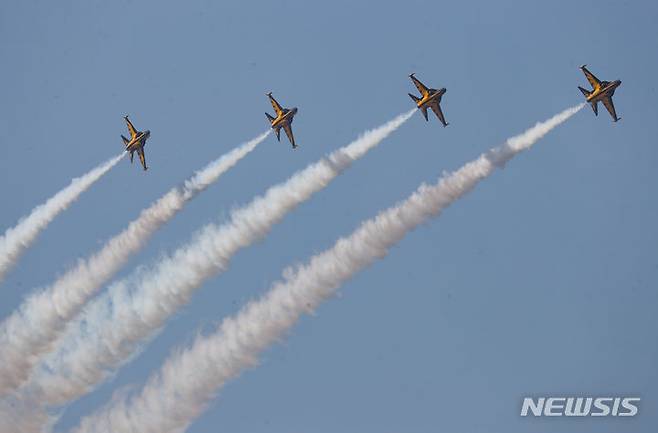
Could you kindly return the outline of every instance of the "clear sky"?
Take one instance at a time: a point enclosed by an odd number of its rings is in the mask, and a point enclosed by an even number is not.
[[[389,256],[344,286],[339,297],[323,305],[316,316],[303,319],[286,340],[267,351],[260,366],[232,382],[189,431],[193,433],[228,432],[554,432],[648,432],[658,424],[658,345],[658,228],[656,110],[658,65],[658,3],[651,1],[453,1],[232,1],[7,1],[0,3],[0,54],[3,58],[0,115],[0,226],[3,231],[78,175],[122,150],[123,115],[129,113],[136,126],[153,132],[147,148],[148,173],[124,160],[49,226],[0,287],[0,316],[7,316],[33,288],[44,285],[124,227],[144,207],[205,163],[267,129],[268,90],[284,104],[299,107],[294,127],[299,150],[270,138],[166,226],[120,275],[125,274],[183,243],[201,224],[226,219],[227,211],[373,127],[412,107],[410,72],[434,87],[448,87],[442,106],[450,127],[442,128],[435,118],[426,123],[418,114],[340,178],[278,225],[265,241],[237,254],[228,273],[207,283],[144,352],[94,393],[69,406],[56,429],[65,431],[124,385],[141,382],[177,345],[188,343],[198,329],[207,330],[279,278],[282,269],[330,246],[338,236],[350,233],[360,221],[405,197],[423,181],[434,181],[443,170],[456,169],[486,149],[582,100],[576,86],[588,84],[578,67],[585,62],[602,79],[623,81],[614,98],[621,121],[614,124],[601,106],[598,119],[588,107],[485,182],[438,219],[408,236]],[[521,397],[542,395],[641,396],[640,415],[633,419],[532,419],[519,417]]]

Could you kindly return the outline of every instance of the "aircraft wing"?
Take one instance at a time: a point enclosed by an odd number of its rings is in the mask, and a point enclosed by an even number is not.
[[[593,89],[598,90],[601,86],[601,81],[596,77],[583,65],[581,69],[585,75],[588,81],[591,85]]]
[[[287,136],[293,147],[293,148],[297,147],[295,143],[294,137],[291,126],[289,122],[286,122],[283,126],[283,128]]]
[[[138,150],[138,154],[142,165],[144,170],[147,170],[148,168],[146,165],[145,156],[143,148],[142,148]]]
[[[273,94],[269,93],[268,96],[277,117],[280,116],[283,111],[283,109],[281,106],[272,95]]]
[[[445,126],[449,124],[446,122],[438,101],[436,102],[435,102],[430,106],[432,110],[436,115],[445,128]]]
[[[607,97],[601,100],[603,104],[610,114],[615,122],[619,120],[619,119],[616,114],[615,108],[611,97]]]
[[[417,88],[421,93],[423,97],[428,95],[429,91],[427,87],[419,80],[412,74],[410,77],[413,82]]]
[[[124,116],[124,118],[126,121],[128,130],[131,136],[131,140],[135,138],[137,135],[137,131],[129,119],[128,116]]]

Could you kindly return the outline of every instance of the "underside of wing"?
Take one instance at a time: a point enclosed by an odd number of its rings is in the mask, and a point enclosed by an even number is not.
[[[125,118],[127,124],[127,128],[131,136],[131,142],[137,135],[137,131],[130,120],[129,120],[128,116],[123,117]]]
[[[443,126],[447,126],[448,124],[445,120],[444,116],[440,107],[439,101],[435,101],[431,106],[432,111],[433,111],[443,125]]]
[[[283,111],[283,109],[281,106],[272,95],[271,93],[269,94],[268,95],[269,99],[277,117],[281,115]]]
[[[600,89],[601,85],[601,81],[584,66],[581,68],[587,79],[590,84],[594,90],[596,90]]]
[[[144,170],[146,170],[149,168],[146,166],[145,155],[143,148],[142,148],[138,150],[138,154],[142,165]]]
[[[422,96],[424,97],[428,95],[429,91],[427,87],[419,80],[412,75],[410,77],[413,82],[417,88],[420,93],[421,91]]]
[[[603,104],[612,117],[614,121],[620,120],[617,116],[615,108],[611,97],[607,97],[602,100]]]
[[[293,147],[293,148],[297,147],[295,143],[294,137],[290,123],[286,122],[283,128],[287,136]]]

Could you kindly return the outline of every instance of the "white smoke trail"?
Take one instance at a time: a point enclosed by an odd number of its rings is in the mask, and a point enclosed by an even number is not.
[[[41,410],[35,410],[37,407],[32,402],[18,398],[8,397],[0,400],[0,433],[49,433],[53,431],[53,427],[57,421],[58,417]]]
[[[123,153],[101,164],[79,178],[74,178],[69,185],[42,204],[33,209],[30,215],[20,220],[16,226],[7,230],[0,240],[0,281],[2,281],[7,273],[16,263],[19,258],[32,244],[41,232],[58,214],[66,209],[85,191],[113,167],[126,154]]]
[[[150,270],[141,270],[130,279],[113,284],[107,293],[86,307],[80,321],[75,324],[58,351],[48,358],[26,388],[36,401],[51,405],[62,404],[86,393],[135,353],[139,343],[153,335],[174,312],[188,302],[194,291],[207,279],[226,269],[232,256],[238,251],[264,237],[272,227],[297,206],[325,187],[336,177],[409,119],[416,110],[411,110],[381,126],[365,133],[355,141],[291,176],[287,181],[268,189],[264,195],[256,198],[249,204],[232,212],[231,219],[221,226],[212,224],[206,226],[188,243],[180,248],[172,255],[163,259]]]
[[[269,292],[260,299],[249,303],[234,317],[225,319],[216,333],[209,336],[200,336],[188,350],[175,352],[165,363],[158,373],[152,376],[141,391],[130,398],[120,398],[94,414],[83,419],[75,433],[107,433],[121,431],[172,433],[182,432],[203,410],[224,384],[243,370],[256,364],[258,355],[291,328],[302,314],[311,312],[322,302],[335,294],[337,288],[359,271],[386,255],[388,250],[412,230],[439,214],[448,206],[471,190],[483,179],[518,153],[528,148],[552,129],[566,120],[582,108],[582,104],[569,109],[509,140],[503,145],[493,149],[453,173],[447,174],[434,185],[422,185],[407,199],[365,222],[349,236],[338,240],[332,248],[312,257],[308,264],[284,271],[284,280],[274,284]]]
[[[249,153],[269,135],[268,131],[225,154],[196,173],[181,185],[172,189],[146,209],[121,232],[108,241],[102,248],[57,279],[52,285],[28,297],[17,311],[0,325],[0,394],[6,393],[20,386],[27,378],[41,356],[52,348],[53,344],[63,333],[67,324],[80,310],[86,301],[126,263],[130,257],[144,246],[152,234],[179,212],[185,204],[205,189]]]

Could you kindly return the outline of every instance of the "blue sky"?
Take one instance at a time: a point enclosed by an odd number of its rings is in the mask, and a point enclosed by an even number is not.
[[[265,241],[238,254],[228,272],[206,284],[144,352],[97,391],[70,406],[56,427],[64,431],[126,384],[139,383],[176,347],[267,289],[285,267],[326,248],[360,222],[408,195],[421,181],[434,181],[443,170],[455,169],[505,139],[581,100],[576,86],[587,84],[578,67],[585,62],[599,78],[624,81],[614,98],[621,121],[614,125],[605,111],[597,119],[587,107],[430,224],[411,234],[383,260],[344,286],[340,297],[324,305],[315,317],[305,318],[286,340],[266,353],[260,366],[231,383],[189,431],[195,433],[222,431],[245,432],[547,431],[564,430],[584,432],[645,431],[656,424],[658,297],[658,213],[655,133],[658,5],[654,2],[434,2],[306,2],[299,0],[258,2],[57,2],[11,1],[0,4],[0,53],[4,59],[0,112],[0,193],[3,198],[0,226],[5,229],[76,176],[122,150],[123,115],[129,113],[137,127],[153,131],[147,149],[148,173],[123,161],[48,227],[3,284],[0,316],[7,316],[31,289],[44,285],[125,226],[139,211],[197,168],[266,129],[267,91],[273,91],[282,104],[300,107],[294,126],[299,150],[270,138],[167,225],[119,276],[175,248],[204,223],[224,220],[228,210],[373,127],[412,107],[410,71],[433,87],[448,87],[442,104],[449,128],[417,115],[334,183],[288,217]],[[640,415],[634,419],[538,420],[518,417],[523,395],[640,395]]]

